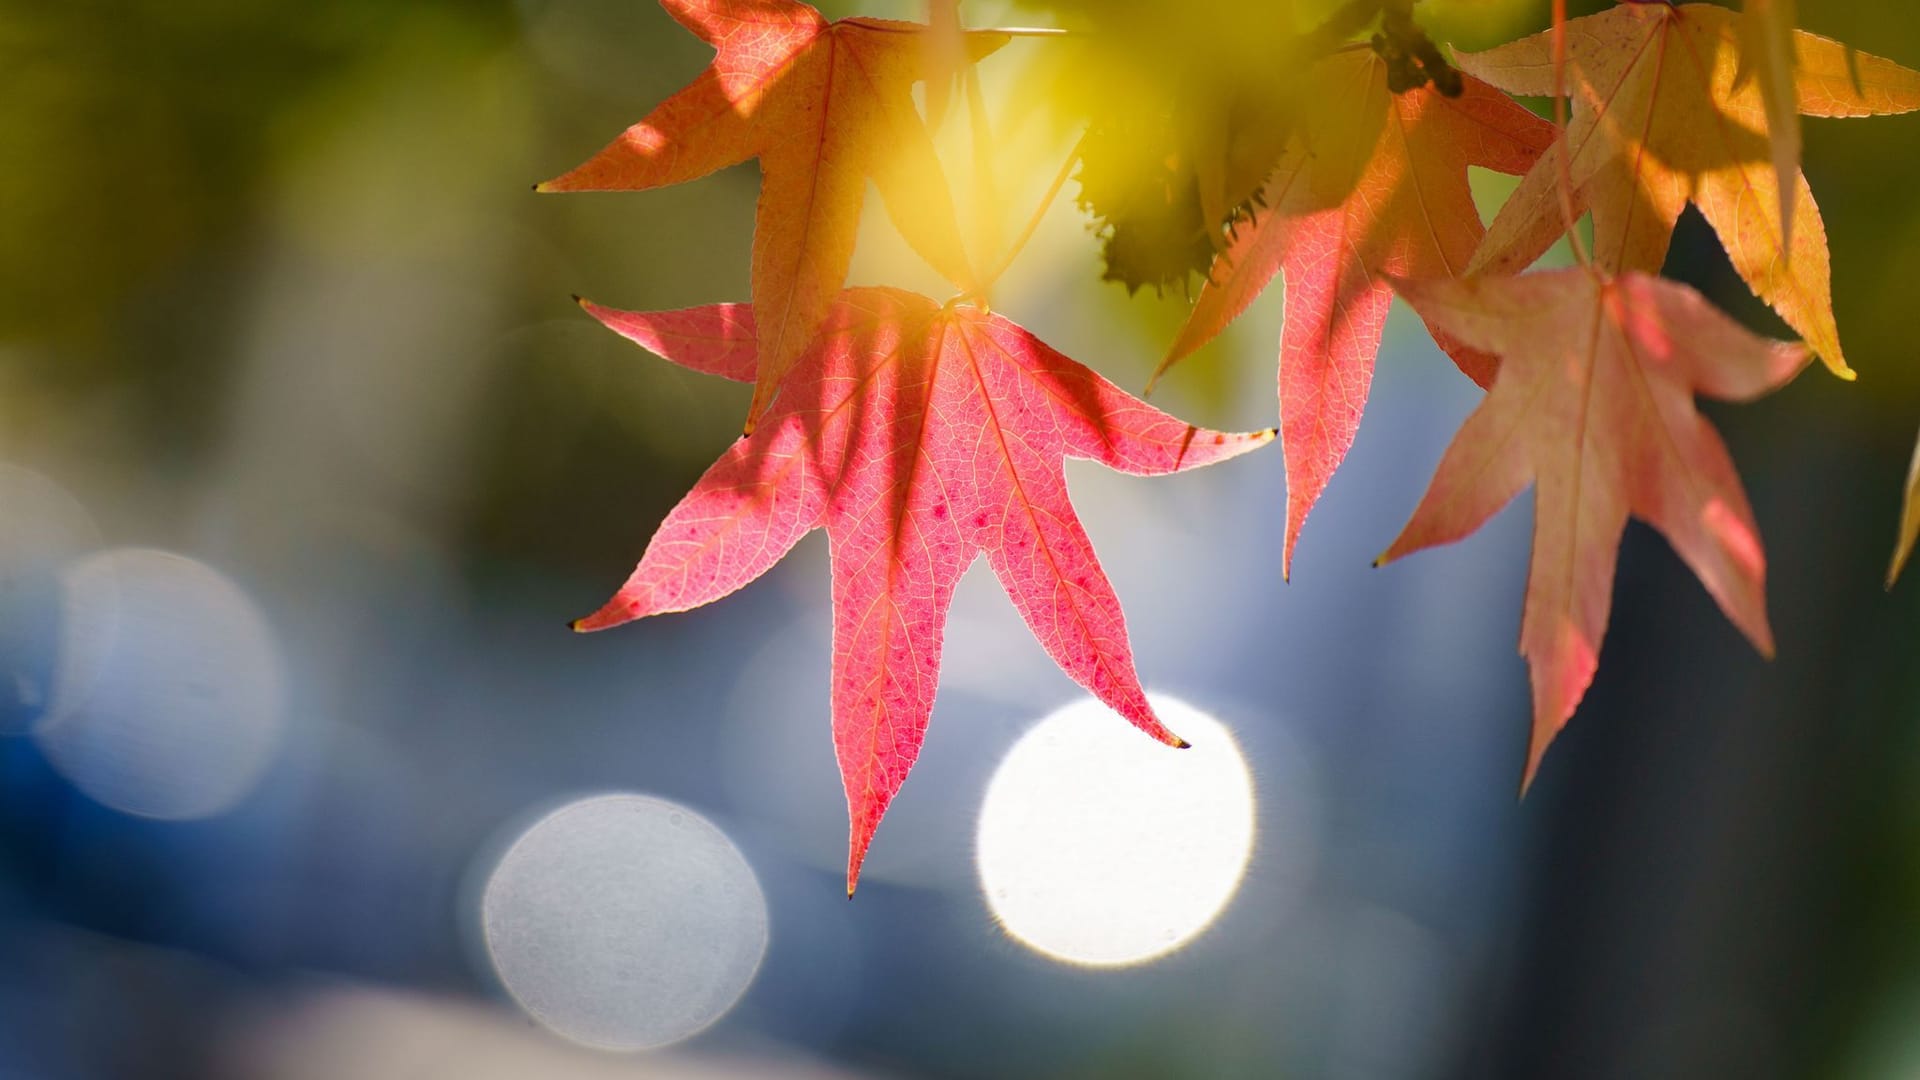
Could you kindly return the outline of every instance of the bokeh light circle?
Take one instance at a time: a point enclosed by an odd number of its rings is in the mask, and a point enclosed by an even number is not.
[[[982,889],[994,915],[1014,939],[1053,959],[1090,966],[1122,966],[1156,959],[1192,941],[1218,916],[1238,889],[1252,854],[1254,802],[1251,774],[1231,733],[1219,721],[1175,699],[1155,695],[1152,700],[1164,723],[1193,745],[1178,751],[1151,740],[1092,697],[1067,706],[1044,718],[1010,749],[987,789],[979,823],[977,859]]]
[[[34,737],[53,767],[92,799],[125,813],[167,820],[199,819],[226,811],[253,790],[271,762],[285,723],[284,663],[272,629],[244,590],[218,571],[191,558],[155,549],[128,548],[104,551],[71,564],[61,576],[62,626],[53,694]]]
[[[526,1012],[555,1033],[581,1044],[615,1050],[654,1049],[696,1035],[729,1011],[751,983],[768,946],[768,916],[764,894],[750,866],[727,836],[701,815],[669,801],[641,795],[615,794],[578,799],[538,820],[507,849],[487,880],[481,903],[481,922],[489,958],[509,993]]]

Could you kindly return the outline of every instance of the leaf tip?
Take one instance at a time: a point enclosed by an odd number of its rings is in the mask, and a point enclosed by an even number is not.
[[[1912,552],[1912,542],[1903,535],[1897,545],[1889,565],[1884,584],[1885,590],[1891,593],[1901,577]]]
[[[846,881],[846,897],[851,901],[854,897],[859,881],[866,854],[864,845],[856,851],[850,853]]]
[[[657,612],[650,611],[618,594],[600,609],[586,616],[572,620],[568,625],[575,633],[590,633],[613,628]]]
[[[1816,358],[1835,377],[1843,381],[1852,382],[1857,380],[1858,374],[1847,362],[1836,342],[1830,351],[1817,348],[1804,340],[1778,343],[1782,349],[1794,357],[1797,366],[1793,369],[1796,373]]]

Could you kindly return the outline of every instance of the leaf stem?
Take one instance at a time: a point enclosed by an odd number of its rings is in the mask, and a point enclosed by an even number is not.
[[[1061,28],[1029,27],[990,27],[988,28],[969,28],[968,33],[996,34],[1019,38],[1088,37],[1088,32]]]
[[[1045,215],[1070,177],[1074,166],[1079,160],[1085,140],[1084,134],[1074,145],[1027,222],[992,269],[982,276],[978,285],[969,296],[973,298],[984,298],[993,285],[1005,272],[1031,239]]]
[[[973,172],[972,185],[973,253],[982,258],[1000,250],[1002,217],[999,191],[994,171],[995,151],[989,115],[976,65],[968,64],[963,72],[963,84],[969,114]],[[991,287],[991,276],[980,287],[983,294]]]

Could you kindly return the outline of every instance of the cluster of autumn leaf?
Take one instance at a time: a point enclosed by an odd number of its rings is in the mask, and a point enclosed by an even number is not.
[[[1246,212],[1222,213],[1202,161],[1198,199],[1220,224],[1210,270],[1160,370],[1212,340],[1280,273],[1287,293],[1278,369],[1279,427],[1230,435],[1179,422],[1061,354],[980,302],[996,273],[977,270],[961,238],[951,190],[912,88],[926,80],[929,111],[944,109],[954,75],[1007,43],[1006,31],[959,29],[952,2],[933,4],[932,26],[859,17],[830,23],[798,0],[660,0],[670,14],[717,52],[709,68],[579,168],[538,186],[542,191],[635,190],[682,182],[757,157],[763,178],[752,251],[752,301],[659,313],[582,306],[610,328],[675,364],[755,385],[745,430],[663,522],[630,579],[582,631],[710,603],[760,576],[815,527],[830,536],[833,609],[832,731],[851,815],[850,890],[878,823],[920,751],[934,698],[946,611],[961,572],[982,552],[1036,637],[1065,672],[1153,738],[1183,746],[1156,718],[1136,674],[1119,605],[1068,499],[1061,462],[1068,455],[1146,476],[1224,461],[1279,437],[1288,481],[1283,574],[1307,515],[1354,442],[1392,297],[1405,299],[1464,373],[1487,389],[1384,561],[1468,535],[1530,484],[1536,489],[1534,541],[1519,646],[1531,665],[1534,707],[1527,780],[1591,682],[1608,617],[1618,543],[1630,514],[1657,527],[1755,647],[1770,655],[1762,543],[1728,450],[1693,405],[1696,394],[1743,401],[1782,386],[1814,357],[1851,379],[1832,314],[1826,232],[1799,164],[1798,117],[1882,114],[1920,109],[1920,73],[1795,29],[1789,0],[1748,0],[1746,10],[1628,2],[1499,48],[1451,57],[1463,78],[1393,93],[1379,43],[1328,49],[1309,71],[1316,104],[1291,116]],[[1714,228],[1739,274],[1805,342],[1771,342],[1740,327],[1688,287],[1658,278],[1678,215],[1690,201]],[[872,181],[902,237],[958,290],[946,303],[891,288],[843,288],[865,188]],[[1516,191],[1484,227],[1467,182],[1472,165],[1520,177]],[[1523,273],[1589,212],[1592,248],[1574,268]],[[1507,95],[1570,96],[1565,128],[1544,121]]]

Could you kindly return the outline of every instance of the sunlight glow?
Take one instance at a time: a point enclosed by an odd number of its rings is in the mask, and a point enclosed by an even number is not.
[[[1194,745],[1175,751],[1146,737],[1094,699],[1087,698],[1051,713],[1013,746],[988,786],[978,829],[978,863],[982,889],[995,916],[1015,939],[1052,959],[1092,966],[1124,966],[1159,958],[1189,943],[1215,919],[1237,891],[1250,859],[1255,828],[1252,777],[1231,732],[1217,720],[1177,700],[1154,694],[1153,704],[1166,725]]]
[[[754,978],[768,945],[768,916],[764,894],[749,864],[725,834],[696,812],[667,801],[642,795],[616,794],[579,799],[545,816],[516,839],[491,873],[482,898],[481,921],[489,956],[505,988],[531,1017],[568,1040],[605,1049],[628,1050],[663,1046],[696,1035],[730,1010]]]

